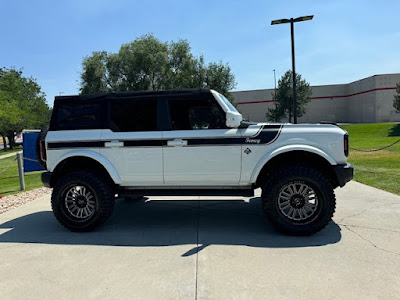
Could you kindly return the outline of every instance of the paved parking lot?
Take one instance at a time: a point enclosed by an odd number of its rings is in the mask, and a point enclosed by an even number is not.
[[[361,299],[370,298],[399,299],[400,290],[400,197],[352,181],[345,188],[336,190],[338,201],[334,221],[325,230],[311,237],[288,237],[275,232],[262,214],[258,197],[249,198],[215,197],[152,197],[146,200],[135,202],[119,200],[112,218],[96,232],[79,234],[69,232],[57,224],[50,211],[49,196],[39,199],[0,215],[0,294],[2,299],[126,298],[143,299],[265,299],[269,298],[326,299]]]

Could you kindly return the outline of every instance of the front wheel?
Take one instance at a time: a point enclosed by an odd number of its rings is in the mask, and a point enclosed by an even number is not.
[[[316,170],[304,167],[289,167],[272,174],[265,184],[262,190],[262,200],[264,212],[276,228],[285,233],[295,235],[309,235],[318,232],[326,226],[332,218],[335,209],[336,201],[332,186],[325,176]]]
[[[114,206],[114,195],[112,191],[112,187],[103,179],[92,172],[81,171],[71,173],[66,175],[58,181],[54,187],[51,200],[52,207],[54,215],[61,225],[72,231],[90,231],[105,222],[112,213]]]

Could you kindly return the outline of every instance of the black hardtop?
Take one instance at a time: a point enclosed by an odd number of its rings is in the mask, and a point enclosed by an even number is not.
[[[55,97],[55,101],[82,100],[99,100],[122,99],[126,98],[147,97],[155,97],[153,96],[162,97],[167,97],[181,95],[191,95],[210,94],[212,90],[208,89],[184,89],[180,90],[176,90],[154,91],[145,91],[123,92],[117,92],[97,94],[83,94],[79,95],[57,96]]]

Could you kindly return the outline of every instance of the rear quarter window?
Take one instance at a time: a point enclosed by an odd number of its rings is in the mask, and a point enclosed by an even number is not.
[[[104,128],[104,111],[105,103],[98,101],[85,101],[81,100],[73,101],[64,101],[60,100],[55,106],[53,114],[51,123],[50,130],[61,130],[84,129],[100,129]]]

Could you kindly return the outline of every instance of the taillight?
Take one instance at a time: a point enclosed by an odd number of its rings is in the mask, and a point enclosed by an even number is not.
[[[347,134],[345,134],[344,137],[344,153],[347,158],[349,154],[349,138]]]
[[[43,139],[40,143],[40,154],[41,160],[46,161],[47,158],[46,155],[45,141]]]

